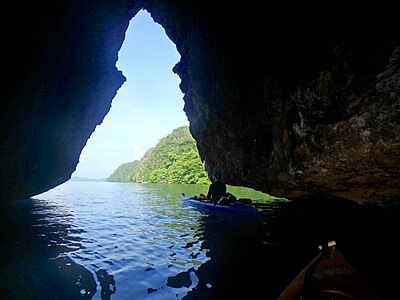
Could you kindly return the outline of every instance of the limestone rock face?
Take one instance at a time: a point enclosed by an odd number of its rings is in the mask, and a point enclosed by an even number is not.
[[[77,165],[81,151],[97,125],[101,123],[111,105],[112,100],[125,78],[115,65],[118,51],[122,43],[132,12],[107,2],[111,1],[79,3],[75,1],[43,1],[39,3],[26,1],[7,8],[11,24],[1,26],[8,56],[4,57],[0,117],[0,198],[5,201],[34,195],[45,191],[68,180]]]
[[[399,112],[400,95],[399,25],[394,23],[389,10],[381,10],[377,7],[348,8],[338,7],[326,8],[298,6],[298,7],[252,7],[249,13],[241,8],[215,8],[204,17],[202,7],[195,9],[196,14],[190,15],[191,29],[175,39],[183,56],[175,70],[182,79],[182,89],[185,93],[185,110],[191,123],[191,131],[198,142],[200,153],[209,171],[220,170],[225,180],[231,184],[246,185],[272,194],[293,198],[311,196],[338,196],[358,201],[393,203],[399,200],[399,161],[400,133]],[[159,11],[161,23],[173,25],[180,21],[172,21]]]
[[[381,8],[377,5],[354,8],[260,3],[245,7],[241,3],[206,1],[120,1],[102,0],[85,4],[68,1],[53,2],[15,7],[13,23],[6,28],[10,58],[5,67],[6,78],[2,82],[0,161],[0,195],[3,200],[28,196],[44,191],[68,179],[75,168],[81,151],[90,135],[108,111],[115,93],[124,81],[124,76],[114,66],[129,21],[142,6],[163,26],[182,56],[174,71],[179,75],[192,135],[197,141],[200,154],[209,172],[220,171],[227,183],[252,187],[275,195],[293,198],[312,196],[321,197],[334,196],[360,201],[390,205],[400,201],[400,27],[394,8]]]

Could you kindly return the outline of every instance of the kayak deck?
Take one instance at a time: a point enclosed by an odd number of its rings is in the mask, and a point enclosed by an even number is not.
[[[378,298],[363,281],[355,270],[346,260],[336,247],[336,243],[333,241],[329,243],[327,248],[320,246],[320,252],[316,256],[293,280],[278,297],[277,300],[317,299],[357,299],[374,300]]]

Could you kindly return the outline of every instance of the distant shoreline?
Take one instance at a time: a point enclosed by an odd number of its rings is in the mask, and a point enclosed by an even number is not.
[[[97,179],[93,178],[87,178],[74,176],[70,178],[69,181],[75,181],[92,182],[106,182],[106,178]]]

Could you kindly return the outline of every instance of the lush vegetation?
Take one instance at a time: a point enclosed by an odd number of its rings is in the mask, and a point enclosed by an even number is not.
[[[107,181],[112,182],[129,182],[129,177],[137,168],[139,164],[138,160],[135,161],[121,164],[107,179]]]
[[[121,165],[106,181],[126,181],[141,182],[164,183],[204,184],[210,184],[209,179],[199,156],[195,141],[190,134],[188,125],[175,129],[171,134],[160,140],[155,147],[148,150],[140,161]]]

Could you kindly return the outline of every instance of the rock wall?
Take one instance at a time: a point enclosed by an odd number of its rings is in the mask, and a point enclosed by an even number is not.
[[[181,55],[181,60],[173,69],[181,78],[181,88],[184,93],[185,107],[191,130],[209,172],[220,171],[227,183],[252,187],[276,195],[293,198],[313,196],[320,197],[332,196],[389,205],[399,201],[400,147],[400,29],[394,8],[374,6],[351,7],[253,3],[247,6],[225,1],[185,1],[120,1],[103,0],[84,4],[65,1],[15,7],[13,24],[6,27],[11,58],[6,68],[7,79],[2,83],[0,169],[1,199],[8,199],[29,196],[46,190],[68,179],[74,170],[87,139],[108,111],[111,101],[125,77],[114,66],[129,20],[143,6],[165,29]]]
[[[227,6],[216,7],[208,3],[189,9],[192,14],[180,20],[175,12],[173,20],[162,12],[168,10],[165,6],[158,10],[153,8],[152,12],[166,28],[179,33],[175,28],[180,21],[191,28],[176,37],[171,35],[182,55],[182,61],[174,68],[182,79],[181,87],[185,95],[185,109],[190,121],[192,134],[198,142],[200,153],[210,172],[220,169],[225,180],[232,184],[245,185],[276,195],[293,198],[314,196],[319,197],[333,196],[376,203],[394,203],[399,200],[398,175],[400,170],[399,75],[399,26],[389,8],[371,7],[334,7],[271,5],[252,6],[248,8]]]
[[[47,190],[68,180],[75,169],[81,152],[91,134],[107,113],[117,90],[126,79],[115,66],[118,51],[122,44],[129,20],[134,12],[134,8],[120,7],[112,1],[87,2],[73,1],[48,1],[32,2],[25,1],[11,4],[7,9],[8,19],[3,21],[12,23],[1,26],[8,56],[3,57],[3,74],[1,99],[0,122],[1,137],[0,144],[0,198],[5,201],[37,194]]]

